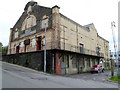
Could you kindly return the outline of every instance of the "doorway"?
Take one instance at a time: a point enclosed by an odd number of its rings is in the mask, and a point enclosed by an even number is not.
[[[20,47],[18,45],[16,48],[16,53],[20,53],[19,52]]]
[[[37,48],[36,46],[37,50],[41,50],[41,46],[42,36],[38,37],[37,38]]]
[[[41,50],[41,41],[37,41],[37,50]]]

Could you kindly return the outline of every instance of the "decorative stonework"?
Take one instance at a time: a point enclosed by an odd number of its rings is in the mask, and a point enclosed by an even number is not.
[[[48,27],[48,23],[49,17],[46,15],[45,14],[42,18],[41,27],[42,29],[46,27],[47,28]]]
[[[32,6],[29,6],[27,12],[28,15],[30,15],[32,11]]]
[[[26,18],[22,24],[22,29],[20,30],[32,29],[30,28],[36,25],[36,17],[33,15],[28,15],[28,17],[26,17]]]

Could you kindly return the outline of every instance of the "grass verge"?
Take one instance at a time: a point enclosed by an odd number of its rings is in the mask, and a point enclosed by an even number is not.
[[[116,81],[120,81],[120,75],[116,75],[116,76],[113,77],[115,78],[109,78],[108,80]]]

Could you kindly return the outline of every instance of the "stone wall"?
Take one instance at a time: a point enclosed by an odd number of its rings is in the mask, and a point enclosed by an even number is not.
[[[35,52],[22,53],[16,54],[6,55],[2,55],[2,61],[5,61],[11,63],[16,64],[27,67],[37,70],[43,71],[44,70],[43,66],[44,68],[44,52],[42,51],[37,51]],[[53,53],[52,51],[47,51],[47,58],[46,62],[48,62],[46,64],[47,68],[47,72],[51,73],[53,68],[52,67]]]

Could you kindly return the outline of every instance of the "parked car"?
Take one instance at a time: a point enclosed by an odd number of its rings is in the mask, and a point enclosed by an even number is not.
[[[90,71],[91,73],[95,72],[99,73],[100,72],[104,72],[105,68],[101,65],[99,64],[94,65],[93,67],[91,67]]]

